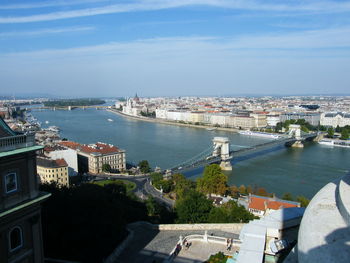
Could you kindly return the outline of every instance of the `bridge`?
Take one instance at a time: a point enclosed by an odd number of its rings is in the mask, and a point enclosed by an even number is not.
[[[280,134],[278,139],[273,140],[253,146],[231,145],[227,137],[213,137],[213,146],[206,149],[197,155],[169,169],[167,172],[172,174],[201,167],[215,163],[220,163],[221,170],[232,170],[231,162],[232,158],[249,155],[265,151],[280,146],[296,147],[299,148],[303,147],[303,141],[311,140],[317,136],[317,133],[306,133],[300,130],[300,125],[290,125],[288,133]]]
[[[83,106],[76,105],[78,106],[52,106],[54,107],[44,106],[38,107],[26,108],[26,110],[61,110],[72,110],[77,108],[86,109],[92,108],[97,109],[104,109],[111,108],[111,106],[92,105],[86,106],[81,105]]]

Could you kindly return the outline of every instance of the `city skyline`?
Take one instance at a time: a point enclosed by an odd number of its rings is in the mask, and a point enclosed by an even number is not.
[[[223,96],[246,95],[308,95],[349,94],[350,73],[350,1],[289,1],[282,4],[277,1],[227,1],[223,0],[137,1],[88,0],[59,1],[3,1],[0,7],[0,64],[2,93],[8,95],[16,94],[41,93],[63,96],[84,97],[130,96],[136,92],[145,96]]]

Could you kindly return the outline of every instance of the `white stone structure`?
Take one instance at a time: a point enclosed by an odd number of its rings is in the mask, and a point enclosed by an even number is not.
[[[221,161],[220,166],[222,170],[232,170],[232,166],[230,162],[231,158],[229,152],[230,151],[229,140],[227,137],[214,137],[213,141],[214,147],[213,156],[221,156]]]
[[[335,263],[342,263],[349,262],[350,258],[350,247],[349,243],[350,237],[350,174],[337,181],[328,184],[317,193],[311,201],[306,210],[299,229],[298,246],[298,263],[322,262]]]

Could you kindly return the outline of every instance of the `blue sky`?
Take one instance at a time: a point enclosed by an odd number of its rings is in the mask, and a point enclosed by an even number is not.
[[[279,95],[290,94],[350,94],[350,1],[294,0],[170,0],[37,0],[1,0],[0,5],[0,70],[1,94],[14,94],[43,93],[61,96],[130,96],[136,92],[141,96],[181,96],[185,95],[208,96],[271,94]]]

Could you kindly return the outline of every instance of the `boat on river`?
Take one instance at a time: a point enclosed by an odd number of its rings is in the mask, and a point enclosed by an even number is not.
[[[350,140],[331,139],[323,139],[318,142],[318,143],[322,145],[340,147],[350,148]]]
[[[242,135],[253,136],[267,138],[275,139],[279,139],[280,137],[279,135],[275,134],[262,132],[258,132],[247,130],[243,131],[239,131],[238,133]]]

